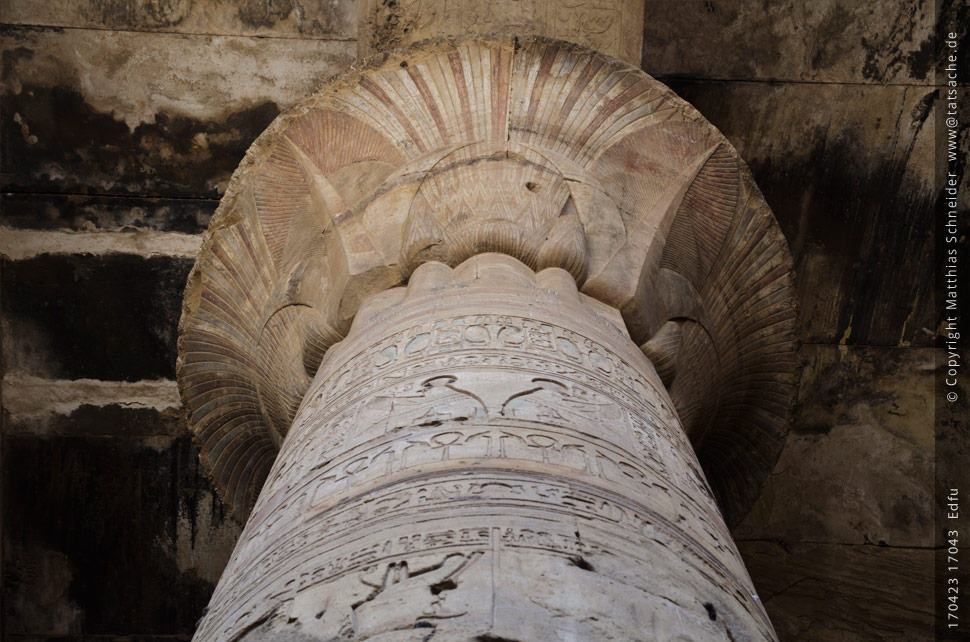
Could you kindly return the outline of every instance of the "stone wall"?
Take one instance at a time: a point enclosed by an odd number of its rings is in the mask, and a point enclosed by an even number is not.
[[[933,303],[934,109],[939,99],[932,38],[936,25],[933,3],[746,2],[710,0],[674,4],[648,0],[645,19],[643,67],[688,100],[732,141],[751,168],[793,251],[800,305],[803,373],[792,433],[758,503],[734,534],[781,640],[931,640],[933,616],[934,498],[934,343],[938,321]],[[940,2],[938,10],[954,11],[956,3]],[[968,130],[963,131],[963,150],[968,148]],[[961,177],[965,194],[970,176]]]
[[[3,636],[20,642],[66,637],[188,640],[238,535],[202,473],[180,412],[174,377],[176,327],[186,275],[220,194],[249,144],[277,114],[352,62],[357,52],[355,2],[168,0],[157,2],[8,0],[3,4],[0,221],[3,394]],[[782,640],[930,640],[932,557],[934,312],[932,305],[932,108],[938,98],[932,70],[933,5],[898,1],[850,8],[834,2],[647,1],[644,22],[644,69],[670,85],[724,132],[748,162],[791,244],[798,271],[805,371],[792,435],[763,496],[734,534]]]
[[[354,3],[294,3],[175,0],[149,3],[13,1],[3,3],[2,228],[3,417],[4,639],[29,640],[72,636],[189,639],[240,531],[229,519],[203,473],[182,416],[174,378],[176,330],[184,285],[210,217],[231,174],[252,141],[281,110],[300,99],[356,59]]]

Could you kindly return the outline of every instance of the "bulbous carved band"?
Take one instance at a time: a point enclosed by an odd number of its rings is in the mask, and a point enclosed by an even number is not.
[[[432,259],[453,266],[481,252],[503,252],[536,269],[554,267],[566,270],[586,294],[619,310],[632,338],[659,364],[673,402],[730,524],[743,516],[775,461],[785,438],[795,382],[795,323],[790,255],[773,216],[730,143],[692,108],[639,69],[576,45],[540,38],[424,43],[351,70],[275,121],[246,154],[215,216],[187,286],[180,329],[178,380],[190,423],[210,475],[239,520],[247,516],[325,351],[345,334],[366,297],[403,284],[417,267]]]

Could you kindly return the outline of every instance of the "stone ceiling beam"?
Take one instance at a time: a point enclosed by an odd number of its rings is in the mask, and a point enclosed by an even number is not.
[[[362,59],[379,52],[392,51],[431,38],[458,38],[503,36],[513,34],[521,37],[538,36],[571,42],[606,54],[635,66],[639,66],[642,53],[642,28],[644,17],[644,0],[360,0],[358,15],[358,54]]]

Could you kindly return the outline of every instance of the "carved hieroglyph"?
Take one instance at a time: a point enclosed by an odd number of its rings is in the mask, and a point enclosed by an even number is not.
[[[360,309],[348,337],[331,349],[312,383],[197,634],[196,640],[276,639],[335,640],[773,640],[774,635],[675,414],[669,397],[649,361],[628,337],[620,313],[578,292],[572,275],[557,267],[537,273],[505,254],[476,255],[454,270],[434,261],[417,268],[408,285],[373,296]]]
[[[637,68],[572,44],[544,38],[509,39],[422,43],[347,73],[274,122],[246,154],[213,220],[187,287],[180,330],[178,381],[205,467],[245,531],[199,632],[199,640],[226,640],[289,628],[322,639],[422,640],[432,633],[444,639],[569,639],[724,639],[726,629],[737,640],[773,639],[714,501],[730,525],[746,513],[784,444],[795,380],[791,259],[777,224],[733,147],[693,109]],[[557,589],[533,592],[540,581]]]
[[[186,291],[180,334],[178,381],[203,462],[236,518],[244,522],[327,347],[341,338],[364,297],[401,284],[422,260],[440,260],[453,265],[478,251],[504,251],[534,268],[562,266],[581,283],[583,292],[621,310],[633,339],[659,364],[680,417],[730,524],[744,515],[773,465],[786,435],[795,374],[791,262],[785,241],[760,193],[731,145],[691,107],[638,69],[563,41],[509,40],[427,44],[348,73],[274,122],[247,153],[214,217]]]

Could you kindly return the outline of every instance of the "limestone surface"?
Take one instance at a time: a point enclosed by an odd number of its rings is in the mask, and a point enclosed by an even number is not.
[[[522,640],[775,640],[774,635],[659,376],[627,333],[618,311],[578,292],[573,276],[556,266],[536,273],[509,255],[485,252],[455,267],[428,261],[414,272],[407,287],[384,291],[365,300],[347,337],[330,349],[312,383],[196,635],[198,642],[229,640]]]
[[[459,2],[444,0],[360,0],[358,12],[358,50],[362,58],[377,52],[394,50],[429,38],[487,36],[511,34],[543,36],[576,43],[637,66],[641,59],[644,1],[640,0],[470,0]]]
[[[619,61],[572,44],[535,37],[426,43],[379,59],[346,74],[274,122],[248,152],[213,219],[186,291],[180,335],[179,386],[206,466],[240,521],[246,518],[325,352],[345,334],[365,298],[406,282],[415,268],[432,259],[453,266],[481,252],[504,252],[534,269],[557,267],[567,271],[587,295],[619,310],[633,340],[662,365],[673,403],[730,524],[744,515],[784,444],[795,381],[794,315],[790,255],[771,213],[732,146],[692,108],[648,75]]]

